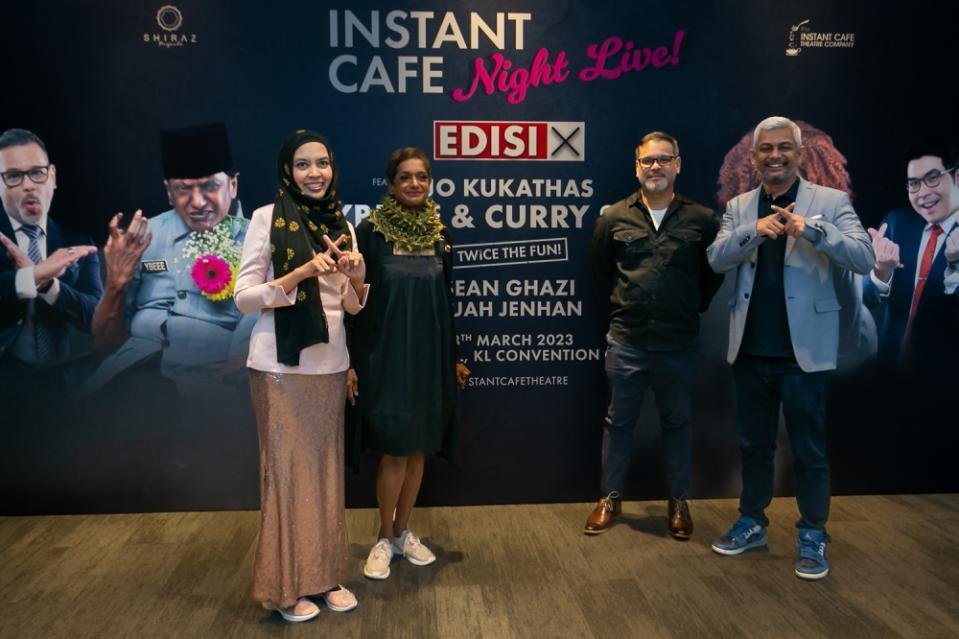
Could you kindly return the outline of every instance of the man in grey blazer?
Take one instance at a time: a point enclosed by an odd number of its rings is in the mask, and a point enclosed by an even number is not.
[[[742,487],[739,510],[741,515],[728,532],[711,546],[722,555],[737,555],[750,548],[765,546],[768,521],[763,512],[773,497],[774,457],[779,412],[781,404],[794,458],[795,488],[800,517],[796,575],[805,579],[820,579],[828,574],[826,522],[830,503],[830,480],[825,438],[826,399],[830,373],[837,365],[840,308],[832,274],[834,266],[858,273],[867,273],[875,261],[871,242],[844,192],[808,183],[797,175],[803,153],[799,126],[784,117],[774,116],[760,122],[753,133],[752,163],[761,176],[762,186],[730,200],[715,242],[706,250],[710,265],[718,274],[736,269],[736,287],[731,299],[728,360],[733,366],[737,403],[737,429],[742,455]]]

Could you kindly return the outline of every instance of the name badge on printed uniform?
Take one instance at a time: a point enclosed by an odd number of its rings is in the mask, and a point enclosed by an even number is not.
[[[143,271],[149,273],[168,272],[169,268],[166,260],[146,260],[140,263]]]

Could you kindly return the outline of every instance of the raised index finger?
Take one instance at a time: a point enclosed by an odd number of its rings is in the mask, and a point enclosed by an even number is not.
[[[108,229],[110,237],[118,237],[120,234],[119,227],[119,223],[123,216],[123,212],[117,212],[111,219],[108,225]]]

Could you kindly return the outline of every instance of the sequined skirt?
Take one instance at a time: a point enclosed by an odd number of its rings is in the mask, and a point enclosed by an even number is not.
[[[269,601],[283,608],[293,606],[299,597],[325,592],[344,580],[348,551],[345,523],[344,468],[344,425],[345,372],[325,375],[279,374],[250,370],[252,402],[257,421],[260,453],[260,492],[261,514],[260,529],[254,564],[252,597],[258,601]]]

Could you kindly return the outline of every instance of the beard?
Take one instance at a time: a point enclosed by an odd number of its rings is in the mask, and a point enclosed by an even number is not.
[[[651,193],[661,193],[669,190],[674,183],[667,178],[663,177],[658,177],[656,178],[648,178],[642,181],[642,186],[645,191]]]
[[[797,167],[789,167],[787,170],[780,174],[773,174],[767,171],[761,171],[760,173],[763,183],[770,184],[783,184],[793,179],[797,174]]]

